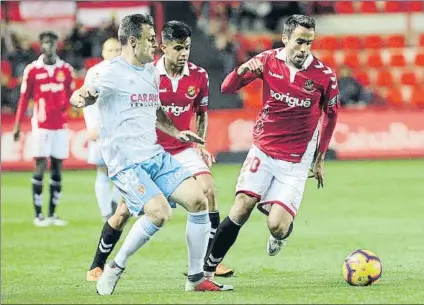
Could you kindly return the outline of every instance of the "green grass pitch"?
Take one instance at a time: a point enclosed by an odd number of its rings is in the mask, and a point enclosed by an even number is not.
[[[183,292],[187,262],[184,232],[186,216],[182,208],[175,210],[171,220],[148,245],[133,256],[113,296],[97,296],[94,283],[85,282],[85,273],[91,261],[102,225],[94,195],[95,171],[69,171],[64,173],[64,190],[58,211],[61,217],[70,221],[67,227],[35,228],[32,223],[33,212],[31,204],[30,173],[3,173],[1,184],[1,303],[74,303],[175,303],[334,303],[379,303],[383,304],[420,303],[424,302],[424,160],[397,161],[327,162],[325,188],[316,190],[316,180],[309,180],[300,212],[296,219],[293,233],[286,248],[276,257],[266,256],[266,244],[268,236],[265,216],[255,210],[224,262],[235,269],[236,276],[219,281],[235,286],[234,292],[220,293],[187,293]],[[382,277],[378,285],[367,287],[351,287],[344,282],[341,265],[344,259],[351,251],[360,248],[371,250],[379,256],[383,265]],[[216,178],[218,197],[222,218],[226,217],[233,200],[233,191],[240,165],[216,165],[213,171]],[[47,192],[45,191],[44,211],[47,211]]]

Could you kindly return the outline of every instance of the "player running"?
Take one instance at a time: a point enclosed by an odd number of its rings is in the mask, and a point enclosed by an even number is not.
[[[84,117],[90,141],[89,142],[89,152],[88,163],[96,166],[97,171],[95,183],[95,193],[100,211],[101,215],[105,221],[112,216],[121,197],[119,192],[115,187],[111,188],[110,185],[110,180],[107,174],[107,169],[101,154],[101,150],[99,137],[101,120],[100,119],[100,114],[97,102],[96,104],[83,108]],[[115,38],[110,38],[104,42],[102,50],[102,56],[105,60],[109,60],[121,54],[121,43]],[[99,65],[96,65],[88,70],[87,73],[93,74]]]
[[[204,69],[188,62],[191,44],[191,29],[181,21],[170,21],[164,24],[162,32],[162,43],[161,48],[165,55],[155,63],[160,75],[159,90],[162,107],[177,127],[182,130],[190,129],[190,122],[194,112],[196,120],[196,132],[202,139],[206,140],[207,128],[207,114],[209,86],[208,74]],[[220,217],[217,204],[215,200],[215,188],[213,179],[209,168],[214,160],[213,156],[205,149],[204,145],[198,145],[195,149],[192,143],[184,143],[158,130],[158,143],[162,145],[166,151],[172,154],[181,164],[187,168],[200,184],[204,193],[208,200],[211,229],[208,245],[209,248],[215,232],[220,222]],[[130,215],[125,204],[121,204],[114,214],[104,225],[92,264],[86,275],[86,280],[95,281],[100,277],[107,259],[120,237],[122,231]],[[232,276],[233,270],[221,264],[217,268],[216,276]]]
[[[14,140],[18,141],[20,137],[20,125],[28,106],[30,98],[34,100],[33,114],[31,122],[32,126],[33,148],[33,155],[35,162],[35,169],[33,173],[32,182],[33,203],[35,211],[34,225],[41,227],[52,225],[63,226],[68,223],[60,218],[55,212],[61,195],[62,187],[62,162],[69,157],[69,135],[66,127],[67,117],[67,111],[70,107],[69,100],[74,88],[73,75],[73,68],[57,56],[57,45],[58,37],[54,32],[49,31],[40,33],[39,38],[42,54],[37,60],[26,66],[23,75],[20,97],[17,110],[14,129]],[[43,215],[42,210],[43,198],[42,194],[43,188],[43,177],[47,167],[47,157],[51,162],[49,214],[47,220]]]
[[[122,56],[102,63],[96,73],[87,75],[84,86],[73,94],[71,102],[74,106],[83,107],[94,103],[98,100],[102,123],[101,136],[102,154],[108,169],[109,176],[120,191],[132,215],[137,216],[142,215],[131,228],[122,246],[113,260],[105,268],[97,283],[97,292],[101,295],[111,295],[127,264],[129,257],[150,240],[171,217],[171,209],[168,200],[179,203],[188,211],[186,234],[189,261],[188,276],[185,291],[216,291],[231,290],[232,286],[222,286],[204,277],[202,266],[207,247],[210,224],[207,207],[207,200],[198,183],[186,169],[157,143],[156,127],[162,131],[184,142],[204,143],[204,140],[191,131],[179,131],[162,108],[159,96],[159,77],[152,61],[157,45],[152,17],[146,14],[133,14],[123,18],[119,27],[118,36],[122,46]]]
[[[267,221],[271,235],[267,245],[267,253],[272,256],[276,255],[285,244],[293,228],[293,221],[299,208],[308,176],[309,167],[313,160],[314,152],[318,149],[316,160],[313,166],[313,173],[318,182],[318,188],[324,187],[324,157],[334,130],[337,118],[337,111],[340,106],[336,76],[332,70],[310,53],[311,45],[315,35],[315,22],[311,17],[300,15],[293,15],[286,20],[282,37],[285,48],[265,51],[238,67],[226,77],[221,88],[223,93],[232,94],[258,77],[263,80],[263,108],[257,117],[253,133],[253,144],[243,165],[237,183],[235,201],[228,216],[223,221],[218,228],[210,249],[205,260],[204,268],[206,276],[213,277],[217,267],[237,238],[241,226],[245,224],[255,206],[268,216]],[[318,140],[319,122],[323,115],[320,137]]]

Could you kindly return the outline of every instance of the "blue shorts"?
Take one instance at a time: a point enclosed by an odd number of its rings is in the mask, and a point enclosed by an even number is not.
[[[135,164],[119,172],[114,176],[111,179],[114,184],[120,191],[132,215],[137,216],[143,213],[144,205],[152,198],[157,195],[162,194],[168,199],[177,187],[186,179],[192,176],[180,163],[167,152],[163,152],[141,163]],[[175,207],[175,203],[170,203],[171,207]]]

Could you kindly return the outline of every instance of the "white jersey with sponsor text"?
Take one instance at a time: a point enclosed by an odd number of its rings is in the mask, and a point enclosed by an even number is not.
[[[103,62],[87,73],[84,86],[93,87],[100,93],[97,101],[100,114],[100,137],[102,149],[102,154],[110,176],[114,176],[119,171],[133,164],[142,162],[151,158],[159,153],[163,152],[163,148],[157,143],[156,128],[156,111],[161,105],[159,97],[158,81],[159,77],[155,67],[149,63],[142,68],[136,67],[129,64],[119,57]]]

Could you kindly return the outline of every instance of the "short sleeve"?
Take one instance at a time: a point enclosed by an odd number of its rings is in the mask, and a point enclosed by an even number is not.
[[[115,74],[110,63],[103,62],[97,66],[95,66],[87,71],[86,78],[85,76],[84,86],[87,87],[95,88],[98,93],[99,93],[100,97],[104,96],[108,96],[112,94],[116,85],[116,71]]]

